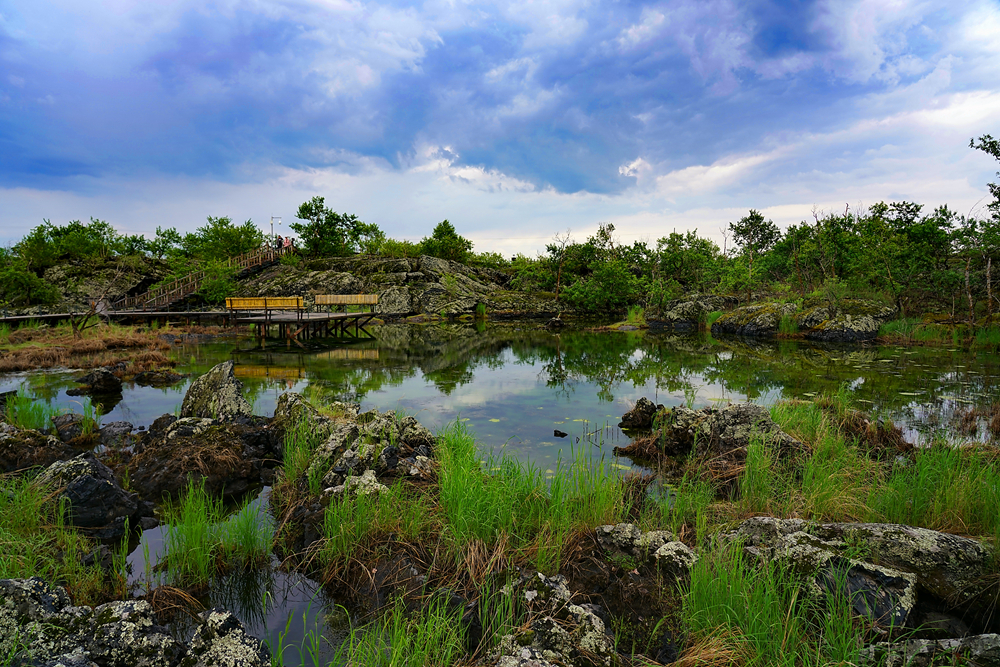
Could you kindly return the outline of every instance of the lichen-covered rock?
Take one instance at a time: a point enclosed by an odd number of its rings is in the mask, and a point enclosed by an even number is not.
[[[652,428],[654,418],[658,410],[663,409],[663,405],[657,405],[645,397],[639,398],[634,407],[623,415],[620,423],[618,424],[619,428],[634,430],[647,430]]]
[[[0,580],[0,653],[9,664],[78,667],[97,665],[102,667],[263,667],[269,665],[269,653],[260,641],[247,635],[241,623],[229,612],[214,610],[201,614],[188,647],[176,641],[165,628],[159,626],[150,604],[144,600],[115,601],[94,608],[70,606],[69,597],[61,587],[50,586],[39,578],[26,580]]]
[[[983,634],[943,640],[916,639],[897,642],[883,642],[871,645],[862,650],[859,657],[859,664],[883,667],[931,667],[939,665],[968,665],[978,667],[1000,667],[1000,634]]]
[[[635,524],[621,523],[623,524],[600,526],[594,530],[598,541],[609,558],[622,557],[634,560],[637,565],[647,564],[652,565],[663,574],[669,575],[675,579],[686,579],[697,558],[690,548],[676,540],[675,536],[668,531],[652,531],[644,532]]]
[[[503,589],[500,594],[521,597],[529,610],[532,619],[528,627],[501,638],[497,649],[492,653],[490,663],[494,665],[537,665],[554,664],[583,667],[609,666],[615,654],[614,637],[608,632],[601,607],[591,604],[573,605],[565,577],[558,575],[550,577],[537,573]]]
[[[335,462],[339,460],[345,452],[356,444],[361,434],[356,423],[352,422],[342,422],[333,424],[325,441],[317,447],[310,461],[307,472],[309,476],[322,478],[333,469]],[[341,472],[346,475],[346,470]]]
[[[881,326],[895,316],[896,312],[895,308],[870,301],[848,299],[840,301],[836,306],[820,305],[805,310],[797,317],[797,326],[800,334],[807,339],[835,342],[853,342],[874,340]]]
[[[725,310],[735,302],[734,298],[716,295],[704,295],[694,294],[666,303],[662,309],[650,309],[646,311],[647,320],[651,329],[662,328],[681,330],[688,330],[697,329],[700,323],[705,321],[709,313]]]
[[[324,495],[330,497],[344,495],[358,495],[362,496],[366,495],[377,494],[388,491],[388,487],[378,482],[374,470],[368,469],[363,472],[360,476],[353,476],[347,477],[343,484],[325,489]]]
[[[100,429],[99,434],[101,445],[108,447],[115,447],[124,445],[129,442],[134,427],[132,423],[125,421],[112,421],[104,424]]]
[[[413,306],[413,299],[408,288],[399,286],[390,286],[379,293],[379,298],[378,303],[375,308],[375,312],[379,314],[404,315],[409,315],[417,312]]]
[[[672,541],[664,544],[653,552],[653,558],[658,572],[678,580],[686,580],[690,575],[691,569],[697,561],[697,555],[686,545],[679,541]]]
[[[293,392],[288,392],[281,395],[278,399],[271,425],[274,430],[282,435],[300,429],[318,439],[326,439],[335,427],[335,421],[323,414],[300,394]]]
[[[213,609],[198,614],[202,622],[195,631],[189,643],[188,653],[180,662],[179,667],[265,667],[270,665],[270,653],[264,644],[246,633],[241,622],[230,612],[219,609]]]
[[[194,417],[216,419],[222,421],[233,421],[240,418],[249,418],[253,416],[252,407],[243,395],[243,385],[234,375],[234,361],[227,361],[217,365],[193,382],[186,392],[181,409],[181,417]]]
[[[926,529],[892,524],[836,523],[821,524],[792,519],[785,520],[768,517],[754,517],[743,522],[728,538],[740,541],[748,553],[764,559],[784,560],[804,575],[816,577],[816,586],[827,591],[846,586],[872,619],[888,624],[889,619],[899,626],[912,621],[910,614],[918,602],[917,596],[928,596],[947,607],[972,603],[978,592],[976,585],[989,570],[989,552],[975,540]]]
[[[793,303],[759,303],[741,307],[723,315],[713,323],[711,330],[713,335],[732,335],[762,337],[771,337],[777,334],[782,317],[794,315],[799,307]]]

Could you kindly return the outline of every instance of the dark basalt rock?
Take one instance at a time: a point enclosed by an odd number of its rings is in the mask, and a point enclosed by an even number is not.
[[[122,391],[122,381],[109,370],[105,368],[97,368],[80,378],[76,380],[82,387],[71,389],[67,391],[67,395],[77,396],[81,395],[98,396],[107,396],[120,395]]]
[[[723,315],[711,326],[711,334],[716,335],[732,335],[756,337],[772,337],[776,335],[782,318],[796,313],[798,306],[793,303],[759,303],[741,307]]]
[[[154,387],[165,387],[173,385],[182,380],[184,376],[170,371],[158,370],[152,371],[143,371],[135,375],[133,379],[136,385]]]
[[[132,423],[125,421],[116,421],[107,423],[100,429],[99,434],[101,444],[106,447],[111,446],[121,446],[126,444],[130,441],[132,432],[134,427]]]
[[[96,459],[92,453],[87,452],[72,459],[51,464],[38,478],[39,483],[62,489],[60,495],[69,502],[69,520],[75,526],[90,529],[94,536],[103,539],[118,539],[125,534],[126,520],[133,526],[138,526],[143,516],[152,516],[152,507],[140,502],[136,494],[127,492],[118,484],[111,469]]]
[[[0,469],[5,473],[17,472],[37,467],[46,467],[57,461],[70,459],[80,452],[54,436],[47,436],[34,430],[17,428],[5,422],[0,422]]]
[[[657,411],[663,409],[663,405],[657,405],[653,403],[645,397],[641,397],[636,403],[633,409],[624,414],[620,423],[618,424],[619,428],[633,430],[649,430],[653,425],[653,421]]]
[[[52,418],[52,423],[56,430],[58,437],[64,442],[69,442],[79,437],[83,432],[83,426],[85,421],[84,416],[74,413],[66,413]]]

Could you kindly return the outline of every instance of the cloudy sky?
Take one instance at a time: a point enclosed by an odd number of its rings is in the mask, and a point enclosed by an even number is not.
[[[126,232],[151,234],[158,224],[191,231],[212,214],[266,224],[272,214],[290,222],[299,203],[321,194],[333,208],[378,224],[391,236],[418,240],[446,217],[481,250],[535,253],[557,232],[570,228],[581,241],[603,221],[613,222],[624,242],[692,228],[719,240],[726,224],[756,207],[783,226],[811,217],[811,212],[903,199],[975,213],[999,165],[968,146],[970,137],[1000,132],[1000,4],[997,0],[727,1],[538,0],[386,2],[346,0],[0,0],[0,243],[14,242],[44,218],[57,222],[98,216]]]

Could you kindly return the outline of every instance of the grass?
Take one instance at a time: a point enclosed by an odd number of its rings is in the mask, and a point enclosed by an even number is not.
[[[797,320],[794,315],[784,314],[779,322],[778,330],[778,334],[788,336],[794,335],[799,332]]]
[[[628,307],[625,323],[630,325],[641,326],[646,325],[646,320],[644,316],[644,307],[637,305]]]
[[[709,313],[705,316],[704,329],[710,331],[713,324],[724,314],[723,311],[714,311]]]
[[[806,599],[797,574],[773,561],[764,563],[748,560],[740,544],[728,544],[706,549],[692,569],[690,582],[684,596],[683,615],[691,636],[682,660],[688,664],[732,664],[796,667],[835,664],[857,664],[861,635],[855,627],[848,599],[841,595],[830,596],[822,607]],[[706,647],[729,658],[721,662],[698,658],[698,654],[706,651]],[[722,644],[704,641],[712,637]]]
[[[96,547],[83,536],[64,524],[64,508],[60,504],[55,493],[24,478],[0,478],[0,578],[24,578],[38,576],[50,582],[65,586],[76,604],[91,604],[103,601],[105,583],[100,567],[82,565],[82,557]]]
[[[27,393],[22,385],[18,389],[16,394],[7,398],[5,418],[8,423],[19,428],[36,430],[42,432],[48,431],[52,426],[52,418],[59,415],[60,411],[47,403],[33,398]]]
[[[165,505],[165,521],[167,528],[164,541],[166,548],[165,564],[170,582],[179,587],[201,588],[209,584],[213,578],[237,567],[251,567],[267,562],[269,557],[273,528],[267,517],[253,501],[247,501],[235,512],[228,515],[221,500],[210,497],[202,485],[191,482],[181,501]]]

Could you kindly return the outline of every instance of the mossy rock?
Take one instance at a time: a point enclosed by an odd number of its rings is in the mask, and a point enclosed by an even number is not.
[[[743,306],[721,316],[712,326],[712,335],[733,335],[763,337],[772,337],[776,335],[783,317],[794,315],[798,309],[798,305],[793,303],[784,303],[768,302]]]

